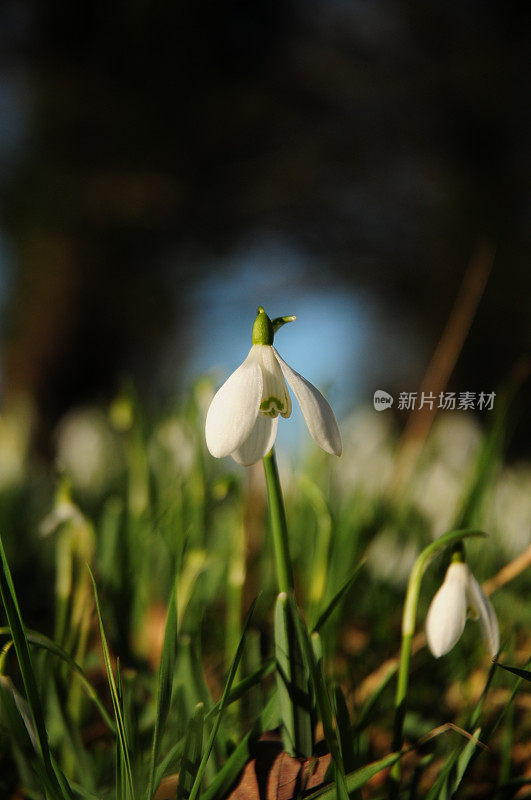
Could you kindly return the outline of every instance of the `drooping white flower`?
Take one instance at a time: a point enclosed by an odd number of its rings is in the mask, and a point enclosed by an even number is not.
[[[273,346],[273,334],[277,327],[295,318],[280,318],[272,322],[261,307],[253,328],[253,344],[246,359],[232,374],[214,396],[207,414],[205,432],[207,447],[214,457],[223,457],[230,454],[238,463],[248,466],[260,460],[272,447],[276,437],[279,415],[288,418],[291,414],[292,406],[287,384],[290,386],[300,406],[310,433],[319,446],[330,454],[341,455],[342,443],[336,419],[328,403],[320,392],[310,383],[286,364]]]
[[[499,647],[499,632],[497,619],[493,607],[466,563],[452,562],[448,568],[444,581],[432,600],[426,619],[426,635],[429,647],[435,657],[439,657],[449,652],[458,641],[464,629],[468,611],[472,612],[472,616],[479,621],[485,646],[492,657],[497,654]]]

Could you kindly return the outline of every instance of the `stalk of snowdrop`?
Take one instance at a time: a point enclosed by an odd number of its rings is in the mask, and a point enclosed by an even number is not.
[[[393,743],[393,750],[398,750],[402,747],[403,739],[403,726],[405,717],[411,655],[413,637],[415,632],[416,616],[422,578],[429,561],[436,552],[452,544],[454,554],[464,554],[463,540],[475,536],[486,536],[483,532],[471,530],[457,530],[445,534],[427,546],[418,557],[410,574],[402,618],[402,639],[395,700],[395,713]],[[399,761],[391,768],[391,797],[397,797],[399,791],[401,770]]]
[[[278,586],[280,592],[290,593],[294,587],[292,566],[289,551],[288,530],[282,492],[274,447],[263,459],[267,490],[270,521],[274,549]]]
[[[288,419],[292,407],[288,384],[298,400],[310,434],[324,451],[340,456],[342,449],[341,437],[335,417],[328,403],[317,389],[285,363],[273,346],[274,333],[284,324],[296,320],[292,315],[271,320],[260,306],[252,330],[252,346],[246,359],[221,387],[212,400],[206,417],[205,434],[208,450],[216,457],[232,456],[239,464],[249,466],[263,459],[279,592],[275,614],[275,649],[277,656],[277,677],[280,711],[283,724],[285,748],[294,756],[308,758],[313,750],[313,723],[306,699],[309,695],[309,674],[302,666],[304,660],[297,632],[297,618],[293,601],[294,585],[286,516],[274,447],[279,415]]]

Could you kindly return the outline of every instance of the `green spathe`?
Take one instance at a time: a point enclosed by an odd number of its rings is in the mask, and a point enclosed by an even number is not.
[[[261,305],[257,310],[257,316],[253,325],[252,340],[252,345],[273,345],[274,335],[277,330],[285,324],[296,320],[296,315],[288,315],[271,320]]]
[[[260,305],[253,327],[252,336],[252,341],[253,345],[273,345],[274,333],[272,322],[264,309]]]

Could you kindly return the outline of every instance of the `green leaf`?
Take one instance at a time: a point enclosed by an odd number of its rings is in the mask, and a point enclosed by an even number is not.
[[[45,790],[46,797],[51,796],[55,797],[39,753],[38,745],[29,707],[25,699],[21,696],[8,678],[0,675],[0,698],[2,710],[2,720],[10,737],[10,743],[20,768],[22,762],[29,775],[37,777],[40,787]],[[24,781],[25,775],[21,774],[22,781],[29,783],[29,776]],[[42,799],[42,793],[37,796]]]
[[[225,786],[225,781],[229,781],[228,786],[232,783],[231,773],[235,768],[237,773],[244,765],[250,756],[247,749],[249,733],[232,753],[228,760],[215,777],[211,786]],[[272,672],[275,666],[274,659],[269,659],[251,675],[247,677],[234,686],[229,695],[227,702],[227,706],[241,697],[249,688],[257,683],[264,677]],[[174,744],[157,767],[155,773],[154,785],[157,787],[172,764],[177,763],[184,749],[185,736]],[[273,700],[268,703],[255,724],[260,736],[265,730],[276,726],[278,722],[276,715],[277,704],[275,694]],[[206,722],[220,710],[221,701],[213,706],[205,716]],[[260,721],[267,720],[267,726]],[[242,764],[238,769],[237,764]]]
[[[468,741],[464,748],[457,748],[447,757],[426,800],[436,800],[439,796],[447,798],[456,778],[459,767],[459,759],[466,752],[461,765],[463,772],[459,780],[461,781],[465,770],[471,760],[477,753],[476,745],[481,729],[477,724],[491,683],[495,672],[494,663],[490,669],[482,692],[470,715],[467,725],[468,730],[474,729],[472,736],[474,740],[473,745],[470,750],[465,749],[473,740]],[[485,743],[489,738],[487,734],[484,738]]]
[[[292,608],[292,612],[297,624],[297,634],[301,642],[310,670],[312,684],[323,727],[323,732],[335,766],[336,787],[338,800],[343,800],[348,797],[343,760],[330,698],[324,674],[322,659],[322,649],[319,634],[314,632],[310,640],[307,630],[298,612],[293,600],[289,598]]]
[[[396,673],[398,669],[398,662],[391,666],[383,679],[377,688],[367,700],[360,710],[359,714],[354,726],[354,734],[359,735],[369,723],[372,713],[378,701]]]
[[[116,785],[116,800],[127,800],[126,795],[125,761],[123,755],[123,751],[117,742],[115,749],[115,763]],[[123,717],[123,694],[119,659],[117,659],[116,668],[116,681],[117,703]],[[124,731],[126,730],[124,720]]]
[[[236,672],[240,661],[244,646],[246,634],[256,606],[257,599],[255,599],[248,614],[241,637],[226,680],[218,712],[208,740],[207,746],[204,752],[189,796],[189,800],[195,800],[199,793],[203,777],[206,767],[222,717],[225,707],[226,707]]]
[[[174,582],[169,602],[163,647],[158,675],[157,706],[151,753],[150,767],[147,794],[147,799],[151,800],[154,790],[154,776],[160,742],[170,707],[175,669],[177,646],[177,617],[176,586]]]
[[[198,635],[193,638],[188,634],[179,636],[177,659],[177,670],[183,686],[183,695],[185,699],[186,718],[191,717],[198,702],[202,702],[206,710],[210,711],[214,705],[214,701],[204,678],[203,667],[197,650],[200,643]],[[205,776],[206,780],[212,780],[216,773],[216,768],[221,762],[226,752],[226,738],[223,725],[220,725],[214,745],[214,758],[208,762]]]
[[[293,756],[310,757],[313,750],[313,728],[311,714],[310,679],[309,664],[301,646],[300,637],[297,631],[298,624],[297,619],[298,615],[288,595],[282,592],[278,595],[275,608],[275,654],[277,669],[277,687],[280,711],[283,724],[284,743],[287,751]]]
[[[498,715],[491,724],[484,739],[486,742],[490,739],[502,721],[514,699],[522,683],[523,677],[519,676],[506,702],[502,707]],[[497,662],[493,663],[492,671],[494,671]],[[530,666],[528,663],[526,666]]]
[[[47,788],[51,796],[69,800],[72,796],[67,786],[60,782],[53,767],[42,707],[29,649],[28,642],[9,567],[5,554],[3,543],[0,536],[0,556],[2,564],[0,571],[0,592],[4,606],[16,654],[37,739],[39,753],[42,760],[44,774],[46,778]]]
[[[277,726],[280,721],[277,694],[275,690],[262,712],[246,735],[230,756],[227,761],[207,788],[201,795],[200,800],[222,800],[226,795],[242,770],[252,757],[252,750],[254,744],[264,732]]]
[[[482,729],[478,727],[472,735],[473,739],[469,740],[458,757],[456,773],[454,780],[449,788],[448,797],[453,797],[459,788],[471,759],[476,750],[478,740]]]
[[[29,708],[25,700],[19,694],[9,679],[0,675],[0,696],[4,718],[10,730],[12,744],[17,746],[19,750],[28,761],[38,755],[38,744],[36,740],[34,728],[31,719]]]
[[[238,700],[248,692],[248,690],[258,684],[261,680],[272,672],[275,667],[275,663],[274,659],[269,659],[251,674],[245,677],[234,686],[229,695],[226,705],[228,706]],[[209,710],[205,716],[205,721],[219,711],[221,700]]]
[[[502,664],[499,662],[495,662],[495,666],[500,667],[505,670],[527,681],[531,681],[531,672],[527,670]]]
[[[351,722],[349,713],[345,698],[340,686],[336,685],[334,688],[333,697],[335,713],[344,768],[346,772],[353,771],[356,765],[355,760],[355,744]]]
[[[102,717],[112,732],[116,732],[115,726],[103,703],[89,679],[81,666],[73,659],[71,655],[53,641],[44,635],[35,631],[26,629],[26,636],[29,643],[35,646],[45,650],[60,658],[69,665],[72,670],[74,670],[79,677],[85,689],[88,696],[96,705]],[[5,635],[10,635],[10,629],[5,627],[0,627],[0,636]]]
[[[126,780],[129,787],[130,797],[134,800],[135,795],[132,774],[128,745],[120,698],[112,669],[109,651],[101,614],[98,594],[96,584],[89,567],[89,570],[93,585],[97,615],[99,623],[104,659],[111,696],[116,725],[117,735],[117,745],[119,754],[124,766]]]
[[[155,769],[154,782],[155,787],[159,786],[163,778],[173,764],[176,764],[181,757],[184,750],[185,740],[184,736],[174,744]]]
[[[343,585],[333,597],[321,613],[317,621],[313,627],[313,632],[319,632],[332,614],[347,594],[358,575],[365,561],[361,561],[356,567],[353,572]]]
[[[375,775],[385,769],[389,768],[403,757],[411,748],[407,748],[399,752],[394,752],[347,775],[345,779],[346,787],[349,794],[361,788]],[[324,787],[307,796],[306,800],[336,800],[337,794],[337,790],[335,786],[330,787]]]
[[[203,703],[198,703],[193,717],[190,721],[185,741],[183,754],[180,767],[179,776],[179,780],[176,795],[176,800],[188,800],[196,776],[198,772],[202,753],[204,721],[204,707]]]
[[[477,728],[473,734],[473,738],[466,743],[463,748],[454,750],[447,758],[438,775],[436,780],[426,798],[426,800],[436,800],[440,797],[446,800],[450,800],[457,791],[470,761],[476,750],[481,729]]]

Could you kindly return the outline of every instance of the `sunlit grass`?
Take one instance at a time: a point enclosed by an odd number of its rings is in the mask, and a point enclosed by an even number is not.
[[[503,797],[513,797],[523,770],[518,754],[531,731],[525,693],[512,694],[518,677],[492,668],[475,626],[469,625],[451,654],[435,661],[419,637],[427,607],[443,576],[448,558],[440,554],[426,571],[420,591],[401,753],[393,753],[394,698],[402,612],[409,573],[419,553],[444,531],[473,526],[489,534],[466,545],[477,580],[488,580],[529,546],[529,464],[503,466],[503,429],[483,430],[466,415],[448,414],[437,421],[406,491],[393,492],[393,470],[398,438],[387,416],[359,411],[343,423],[344,457],[336,462],[312,449],[303,464],[279,458],[299,611],[279,607],[262,467],[240,468],[229,459],[211,459],[204,444],[203,424],[213,387],[205,377],[195,384],[180,407],[152,419],[131,393],[119,396],[110,408],[74,411],[58,426],[56,475],[29,450],[27,404],[2,417],[0,488],[1,535],[6,553],[2,573],[2,595],[6,614],[0,658],[0,797],[182,799],[220,800],[228,796],[257,752],[258,736],[277,727],[296,697],[275,681],[275,656],[291,630],[309,675],[305,746],[315,758],[330,750],[334,767],[321,769],[322,796],[380,797],[389,796],[388,769],[402,757],[402,797],[449,797],[459,788],[471,797],[490,797],[497,785],[506,784]],[[504,663],[524,667],[529,657],[529,558],[495,589]],[[428,735],[450,721],[464,731],[447,729],[432,739]],[[488,757],[472,738],[489,743]]]

